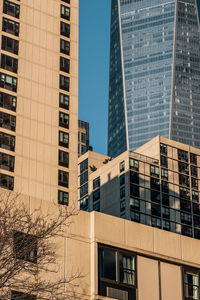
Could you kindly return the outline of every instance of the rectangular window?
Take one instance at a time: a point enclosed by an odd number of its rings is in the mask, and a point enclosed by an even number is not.
[[[125,162],[123,160],[122,163],[121,161],[119,165],[120,171],[120,173],[124,171],[125,169]]]
[[[140,193],[139,186],[134,184],[130,184],[130,194],[131,196],[140,197]]]
[[[16,123],[16,117],[6,113],[2,112],[0,112],[0,127],[5,128],[10,130],[15,131]]]
[[[0,152],[0,168],[3,169],[13,172],[14,170],[14,164],[15,160],[14,156],[9,155],[5,153]]]
[[[159,167],[153,166],[155,165],[150,165],[150,175],[152,176],[159,177]]]
[[[160,191],[151,190],[151,201],[153,202],[160,203],[161,201],[161,195]]]
[[[160,143],[160,153],[166,155],[167,155],[167,145],[166,145],[162,143]]]
[[[167,193],[168,195],[169,191],[169,183],[165,181],[162,180],[161,184],[162,188],[162,192],[165,193]]]
[[[129,159],[130,169],[133,169],[138,171],[139,169],[139,161],[132,158]]]
[[[60,70],[64,72],[69,73],[70,71],[70,60],[66,58],[62,57],[60,57]]]
[[[80,187],[80,198],[87,194],[88,194],[88,183]]]
[[[120,183],[120,186],[125,184],[125,174],[122,174],[119,179]]]
[[[183,150],[178,149],[178,160],[179,160],[183,161],[188,162],[188,152],[187,152]]]
[[[190,190],[182,187],[180,187],[180,198],[184,198],[190,200]]]
[[[124,198],[125,196],[125,186],[124,186],[120,188],[120,199]]]
[[[192,190],[192,201],[199,202],[199,192],[197,191]]]
[[[192,188],[197,189],[198,189],[198,180],[195,178],[191,178],[191,182]]]
[[[191,214],[189,214],[181,212],[181,223],[188,225],[192,225],[192,218]]]
[[[0,87],[16,92],[17,90],[17,78],[1,73],[0,74]]]
[[[16,4],[6,0],[4,0],[3,11],[3,13],[7,14],[16,18],[19,18],[20,12],[20,6]]]
[[[65,152],[61,150],[59,150],[58,159],[59,161],[59,165],[62,166],[66,167],[67,169],[69,166],[69,153],[67,152]]]
[[[131,214],[131,221],[137,222],[140,223],[140,213],[139,212],[131,211],[130,216]]]
[[[88,183],[88,171],[85,172],[80,175],[80,186],[86,183],[87,181]]]
[[[0,132],[0,147],[8,150],[14,151],[15,149],[15,136],[14,136]]]
[[[69,134],[65,132],[61,131],[59,131],[59,145],[65,147],[65,148],[69,148]]]
[[[191,175],[195,177],[197,177],[197,167],[192,165],[191,166]]]
[[[19,41],[13,39],[6,36],[3,36],[2,34],[2,43],[1,45],[2,49],[12,53],[18,55],[19,45]]]
[[[69,196],[68,192],[63,191],[59,190],[58,191],[58,204],[65,205],[69,206],[68,205],[69,200]]]
[[[150,185],[151,189],[158,190],[159,192],[160,188],[160,180],[156,178],[151,177],[150,180]]]
[[[14,186],[14,177],[10,176],[0,173],[0,187],[5,188],[11,190],[13,190]]]
[[[70,83],[70,78],[62,75],[60,75],[60,83],[59,88],[64,90],[69,91]]]
[[[125,199],[121,201],[120,204],[120,212],[121,212],[125,211],[126,207],[126,204]]]
[[[70,20],[70,8],[66,6],[62,5],[61,6],[61,18],[63,18],[67,20]]]
[[[130,172],[130,183],[140,184],[139,183],[139,173],[131,171]]]
[[[154,217],[155,216],[161,217],[161,206],[158,204],[152,203],[151,206],[151,213]]]
[[[80,173],[81,173],[88,169],[88,159],[84,160],[84,161],[80,163]]]
[[[161,166],[166,167],[167,169],[168,165],[168,158],[164,156],[162,156],[160,157],[161,161]]]
[[[100,189],[96,190],[93,192],[93,202],[94,202],[100,199]]]
[[[36,264],[37,262],[37,237],[33,235],[28,234],[21,232],[15,232],[13,238],[13,251],[15,258],[31,262]]]
[[[66,54],[66,55],[70,55],[70,42],[62,39],[60,39],[60,52]]]
[[[61,0],[64,2],[70,4],[70,0]]]
[[[161,227],[161,219],[159,218],[152,217],[151,219],[152,227],[162,228]]]
[[[100,202],[96,202],[98,203],[93,204],[93,209],[94,211],[98,211],[99,213],[100,209]]]
[[[36,300],[36,296],[34,295],[29,294],[21,292],[15,291],[11,291],[11,300]]]
[[[58,185],[68,188],[69,178],[69,173],[61,170],[58,170]]]
[[[166,169],[161,169],[161,178],[167,180],[168,180],[168,170]]]
[[[120,299],[127,299],[136,300],[136,258],[131,253],[121,250],[115,249],[99,245],[99,258],[98,262],[99,268],[99,295]],[[118,297],[115,296],[118,295]]]
[[[181,162],[180,161],[178,162],[179,172],[180,172],[188,175],[189,173],[189,168],[187,163]]]
[[[87,209],[88,207],[88,196],[85,197],[81,199],[80,200],[80,209],[83,210]]]
[[[0,107],[1,107],[14,111],[16,111],[17,98],[11,95],[1,92],[0,93]]]
[[[130,198],[130,208],[136,210],[140,210],[140,200],[138,199]]]
[[[100,187],[100,177],[98,177],[94,179],[93,182],[93,190]]]
[[[69,96],[61,93],[59,93],[59,107],[69,110]]]
[[[180,174],[179,175],[179,184],[189,187],[189,176],[184,175]]]
[[[68,130],[69,126],[69,115],[65,113],[61,112],[59,112],[59,126],[62,127],[67,128]]]
[[[12,72],[17,73],[18,67],[18,60],[12,57],[2,54],[1,55],[1,68]]]
[[[193,153],[190,153],[190,163],[196,165],[197,165],[197,155]]]
[[[199,300],[199,271],[195,270],[184,269],[183,271],[184,281],[184,300]]]
[[[60,34],[69,38],[70,38],[70,25],[66,23],[62,22],[60,22]]]
[[[19,36],[19,23],[3,17],[2,30],[2,31],[12,34],[16,36]]]

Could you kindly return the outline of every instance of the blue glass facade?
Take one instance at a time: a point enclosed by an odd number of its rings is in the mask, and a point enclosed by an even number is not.
[[[116,115],[123,114],[124,120],[124,130],[126,134],[125,149],[134,150],[158,134],[200,148],[200,112],[198,108],[200,101],[199,75],[200,70],[199,65],[200,54],[199,49],[199,29],[197,7],[195,0],[113,0],[111,4],[117,6],[117,12],[116,21],[119,27],[118,40],[112,32],[113,18],[111,20],[111,40],[110,63],[112,67],[113,53],[113,40],[118,45],[119,53],[118,58],[121,62],[120,70],[122,77],[120,84],[123,94],[115,98],[115,92],[120,87],[115,79],[118,75],[110,68],[110,78],[112,73],[112,81],[110,80],[109,109],[109,128],[108,155],[116,156],[123,152],[117,145],[112,149],[113,141],[120,140],[120,133],[113,124],[116,120]]]

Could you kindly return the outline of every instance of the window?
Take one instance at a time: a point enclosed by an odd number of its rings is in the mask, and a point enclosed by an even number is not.
[[[80,185],[82,185],[88,181],[88,171],[85,172],[80,175]]]
[[[82,132],[81,135],[81,141],[82,143],[86,143],[86,134]]]
[[[187,236],[192,237],[192,227],[190,227],[186,225],[182,225],[181,228],[181,234]]]
[[[62,5],[61,6],[61,18],[63,18],[67,20],[70,20],[70,8],[66,6]]]
[[[6,113],[2,112],[0,112],[0,127],[5,128],[10,130],[15,131],[16,121],[16,117]]]
[[[14,177],[10,176],[0,173],[0,187],[7,188],[5,189],[13,190],[14,186]]]
[[[13,151],[15,150],[15,137],[11,135],[0,132],[0,147],[6,149]]]
[[[160,180],[156,178],[151,177],[150,179],[150,183],[151,189],[154,189],[159,191],[160,189]]]
[[[37,237],[33,235],[28,234],[21,232],[16,232],[14,233],[13,242],[13,251],[15,258],[27,261],[34,263],[37,263]]]
[[[198,189],[198,180],[195,178],[191,178],[191,182],[192,188]]]
[[[125,184],[125,174],[122,174],[120,177],[120,186]]]
[[[16,111],[16,106],[17,98],[11,95],[1,92],[0,93],[0,107],[1,107],[14,111]]]
[[[69,154],[70,153],[66,152],[59,150],[58,161],[59,159],[59,165],[62,166],[66,167],[67,169],[69,166]]]
[[[153,202],[160,203],[161,199],[161,196],[160,191],[151,190],[151,201]]]
[[[59,190],[58,191],[58,204],[64,205],[68,205],[69,200],[69,196],[68,192],[63,191]]]
[[[0,74],[0,87],[16,92],[17,90],[17,78],[1,73]]]
[[[100,189],[96,190],[93,192],[93,202],[94,202],[100,199]]]
[[[192,216],[189,214],[181,212],[181,223],[189,225],[192,225]]]
[[[94,179],[93,182],[93,189],[99,188],[100,186],[100,177],[98,177]]]
[[[136,210],[140,210],[140,200],[138,199],[130,198],[130,208]]]
[[[194,201],[198,202],[199,200],[199,195],[198,191],[196,191],[192,190],[192,201]]]
[[[2,49],[12,53],[18,55],[19,45],[19,41],[13,39],[6,36],[3,36],[2,34],[2,46],[1,44]]]
[[[80,187],[80,198],[87,194],[88,192],[88,183]]]
[[[70,60],[66,58],[62,57],[60,57],[60,70],[64,72],[69,73],[70,71]]]
[[[8,70],[12,72],[17,73],[18,65],[18,60],[12,57],[2,54],[1,55],[1,68],[6,69],[4,70]]]
[[[130,183],[140,184],[139,183],[139,173],[131,171],[130,172]]]
[[[151,218],[152,226],[153,227],[161,228],[161,219],[153,217]]]
[[[166,219],[170,219],[170,209],[166,207],[162,207],[162,217]]]
[[[69,38],[70,36],[70,25],[66,23],[62,22],[60,22],[60,34]]]
[[[13,172],[14,170],[14,158],[15,160],[14,156],[9,155],[5,153],[1,153],[0,151],[0,168],[3,169]]]
[[[68,129],[69,127],[69,115],[65,113],[61,112],[59,112],[59,126],[63,127]]]
[[[129,159],[130,169],[133,169],[138,171],[139,169],[139,161],[132,158]]]
[[[126,207],[126,204],[125,199],[121,201],[120,204],[120,212],[124,211]]]
[[[68,187],[69,175],[69,173],[64,171],[58,170],[58,185],[65,187],[69,188]]]
[[[169,206],[169,194],[166,194],[162,193],[162,205]]]
[[[159,167],[153,166],[155,165],[150,165],[150,175],[153,176],[159,177]]]
[[[163,220],[163,229],[166,230],[170,231],[170,222],[169,221]]]
[[[68,110],[69,108],[69,96],[61,93],[59,93],[59,106],[62,108],[64,108]]]
[[[19,18],[20,12],[20,6],[16,4],[6,0],[4,0],[3,13],[7,14],[16,18]]]
[[[130,195],[133,196],[139,197],[140,195],[140,193],[139,186],[134,184],[130,184]]]
[[[88,196],[85,197],[81,199],[80,200],[80,208],[81,210],[85,210],[85,208],[88,208]]]
[[[168,170],[164,169],[161,169],[161,178],[167,180],[168,180]]]
[[[61,0],[64,2],[70,4],[70,0]]]
[[[66,54],[66,55],[70,55],[70,42],[62,39],[60,39],[60,52]]]
[[[31,295],[29,294],[16,291],[11,291],[11,300],[36,300],[36,296],[35,295]]]
[[[122,163],[121,161],[119,165],[120,171],[120,173],[124,171],[125,169],[125,162],[123,160]]]
[[[178,149],[178,160],[180,160],[188,162],[188,152],[187,152],[183,150]]]
[[[179,172],[184,173],[188,175],[189,173],[189,169],[188,164],[187,164],[183,162],[178,161],[180,162],[178,162]]]
[[[190,153],[190,163],[196,165],[197,165],[197,155],[193,153]]]
[[[131,221],[137,222],[140,223],[140,213],[139,212],[131,211],[130,216],[131,214]]]
[[[60,87],[59,85],[60,89],[62,89],[68,91],[69,91],[70,79],[68,77],[61,75],[60,76]]]
[[[59,145],[67,148],[69,147],[69,134],[65,132],[59,131]]]
[[[162,188],[162,192],[165,193],[167,193],[168,195],[169,191],[169,186],[168,182],[162,180],[161,184]]]
[[[80,173],[81,173],[88,169],[88,159],[84,160],[84,161],[80,163]]]
[[[179,174],[179,184],[184,185],[188,187],[189,187],[189,177],[185,175]]]
[[[159,216],[160,218],[161,214],[161,206],[158,204],[156,204],[152,203],[151,206],[151,214],[155,216]]]
[[[16,36],[19,36],[19,23],[17,22],[15,22],[6,18],[3,18],[2,30],[8,33],[12,34]]]
[[[180,187],[180,197],[183,198],[190,200],[190,190],[186,189],[187,188]]]
[[[191,166],[191,175],[195,177],[197,177],[197,167],[192,165]]]
[[[180,207],[181,211],[185,211],[191,213],[191,201],[181,200],[180,203]]]
[[[164,156],[159,157],[161,158],[161,166],[166,167],[167,169],[168,165],[168,158]]]
[[[163,155],[167,155],[167,145],[163,144],[164,143],[160,143],[160,153],[165,154]]]
[[[124,198],[125,196],[125,186],[124,186],[120,188],[120,199]]]
[[[196,270],[190,270],[184,269],[183,273],[184,279],[184,300],[198,300],[199,298],[199,272]]]
[[[96,202],[98,203],[93,204],[93,210],[96,211],[100,211],[100,202]]]
[[[120,299],[127,299],[136,300],[136,258],[132,254],[128,252],[124,252],[121,250],[115,249],[99,245],[99,258],[98,262],[99,268],[99,295],[111,297],[116,299],[116,294],[121,295]]]

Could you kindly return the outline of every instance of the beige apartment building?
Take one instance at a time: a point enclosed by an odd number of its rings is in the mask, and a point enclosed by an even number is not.
[[[77,201],[77,147],[78,125],[78,0],[10,0],[1,0],[0,5],[0,47],[1,51],[0,72],[0,157],[0,186],[28,196],[44,199],[65,204],[69,201]]]
[[[200,176],[200,150],[159,136],[153,139],[133,152],[127,151],[110,161],[103,156],[101,166],[95,162],[95,156],[99,159],[99,154],[89,152],[79,158],[79,192],[80,208],[89,211],[95,210],[144,224],[191,237],[200,239],[200,215],[199,192],[200,186],[199,182]],[[94,157],[92,164],[96,167],[91,173],[91,168],[90,157]]]

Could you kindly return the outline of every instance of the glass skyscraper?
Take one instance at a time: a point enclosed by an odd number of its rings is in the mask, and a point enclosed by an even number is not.
[[[108,139],[108,155],[115,157],[127,149],[134,150],[155,136],[160,135],[199,148],[200,144],[200,31],[198,14],[199,0],[112,0],[111,19],[110,69],[109,96]]]

